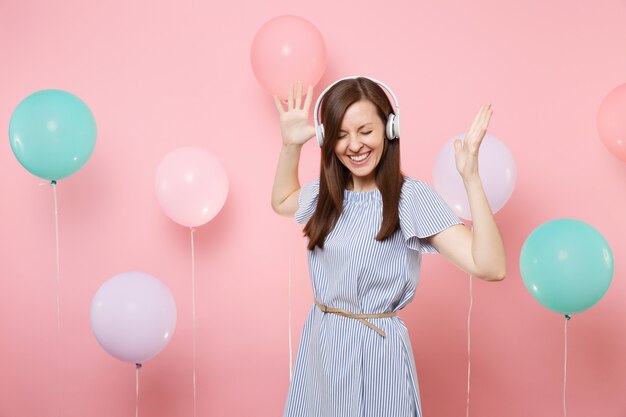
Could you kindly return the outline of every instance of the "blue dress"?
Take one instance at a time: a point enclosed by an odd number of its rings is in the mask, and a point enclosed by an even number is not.
[[[440,197],[424,182],[406,177],[403,183],[399,205],[400,229],[383,242],[375,241],[382,219],[382,197],[379,191],[360,192],[344,191],[344,207],[335,227],[326,238],[323,251],[317,248],[308,252],[310,277],[316,302],[358,314],[376,314],[400,310],[413,299],[418,279],[422,253],[437,253],[436,249],[423,239],[461,222]],[[354,318],[323,312],[314,304],[305,322],[283,417],[413,417],[422,415],[414,359],[407,329],[399,317],[367,319],[385,333],[384,337]],[[306,223],[315,211],[319,189],[319,179],[302,187],[295,219],[300,223]]]

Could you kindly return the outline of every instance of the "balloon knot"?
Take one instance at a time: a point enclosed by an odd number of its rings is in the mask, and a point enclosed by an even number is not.
[[[57,183],[57,181],[56,180],[52,180],[51,183],[51,185],[56,185]]]
[[[136,363],[136,368],[137,370],[141,369],[142,365],[141,363]]]
[[[566,313],[565,318],[568,320],[572,319],[571,318],[571,316],[567,314]]]

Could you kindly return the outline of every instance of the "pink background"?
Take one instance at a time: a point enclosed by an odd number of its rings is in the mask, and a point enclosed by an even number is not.
[[[171,343],[140,371],[140,416],[192,416],[190,232],[166,218],[156,201],[153,184],[156,166],[170,150],[187,145],[206,147],[224,163],[230,179],[230,193],[222,213],[196,233],[198,320],[197,406],[199,416],[278,416],[282,411],[289,379],[287,303],[290,263],[293,277],[293,339],[295,352],[302,322],[312,302],[300,226],[271,212],[269,199],[280,139],[275,105],[256,82],[249,63],[249,48],[257,29],[270,18],[284,14],[302,15],[318,27],[328,44],[328,65],[322,85],[349,74],[366,74],[387,82],[395,91],[402,107],[403,169],[407,174],[430,181],[433,162],[440,147],[452,135],[467,129],[480,104],[491,102],[495,109],[491,132],[508,144],[517,161],[518,181],[512,198],[497,215],[508,253],[508,278],[500,284],[475,282],[472,322],[472,371],[471,416],[562,416],[563,360],[563,318],[540,306],[527,292],[519,275],[518,258],[525,237],[541,223],[559,217],[572,217],[592,223],[607,239],[615,254],[615,279],[605,298],[594,308],[573,318],[569,325],[568,410],[571,416],[625,417],[626,413],[626,285],[624,281],[626,164],[609,154],[596,135],[595,117],[604,95],[626,80],[626,4],[624,0],[439,1],[407,0],[370,4],[361,0],[309,2],[240,0],[227,2],[165,1],[4,0],[0,2],[0,132],[7,132],[11,113],[20,100],[38,89],[59,88],[73,92],[86,101],[96,116],[99,132],[96,150],[86,166],[58,184],[61,264],[61,366],[57,367],[53,190],[22,168],[12,154],[6,134],[0,152],[0,417],[53,415],[60,401],[64,416],[134,416],[135,378],[133,365],[117,361],[100,348],[89,327],[89,306],[102,282],[123,271],[140,270],[156,276],[170,288],[178,304],[178,325]],[[437,256],[426,257],[416,300],[401,313],[411,332],[426,416],[459,416],[465,413],[468,278]],[[303,151],[302,181],[315,178],[319,159],[312,140]]]

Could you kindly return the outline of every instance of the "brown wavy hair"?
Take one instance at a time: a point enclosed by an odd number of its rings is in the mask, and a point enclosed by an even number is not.
[[[313,250],[316,246],[323,249],[325,239],[334,227],[343,209],[344,190],[351,184],[352,178],[350,172],[337,157],[334,150],[339,134],[343,118],[348,107],[362,99],[373,103],[385,127],[389,114],[393,112],[393,108],[384,90],[375,82],[367,78],[361,77],[339,81],[323,96],[319,118],[324,126],[324,141],[321,150],[321,159],[319,193],[317,207],[313,215],[304,227],[304,235],[309,238],[308,249]],[[383,153],[375,171],[375,182],[382,195],[383,206],[382,221],[376,240],[383,241],[394,233],[399,227],[398,205],[404,177],[400,168],[400,155],[399,140],[385,140]]]

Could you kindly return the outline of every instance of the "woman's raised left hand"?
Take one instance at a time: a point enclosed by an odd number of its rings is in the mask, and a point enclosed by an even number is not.
[[[492,112],[491,104],[484,106],[480,109],[473,122],[463,141],[458,139],[454,142],[455,150],[455,156],[456,166],[458,171],[464,180],[469,180],[474,177],[478,177],[478,156],[480,146],[486,134]]]

